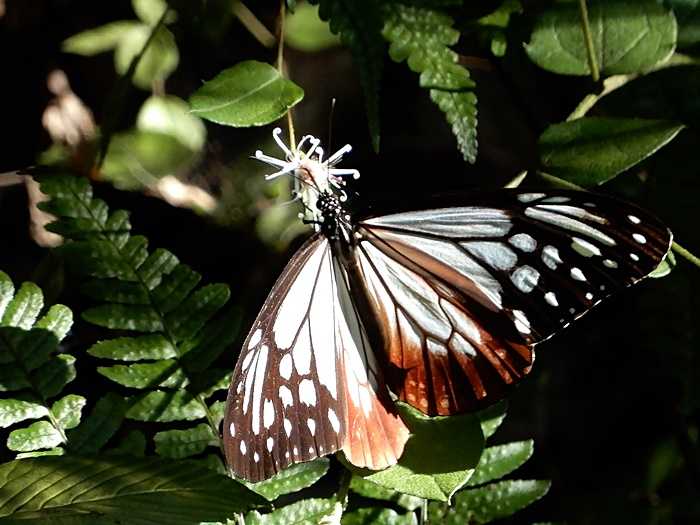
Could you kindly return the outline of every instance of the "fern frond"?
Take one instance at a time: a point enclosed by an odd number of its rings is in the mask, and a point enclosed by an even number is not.
[[[379,151],[380,136],[379,95],[383,66],[383,58],[385,46],[381,34],[383,23],[383,12],[380,0],[311,0],[310,3],[319,5],[319,16],[330,23],[330,28],[333,33],[340,35],[341,41],[348,47],[359,70],[359,77],[364,93],[369,129],[373,147],[375,151]]]
[[[7,440],[7,449],[22,453],[22,457],[47,453],[47,448],[53,454],[61,454],[68,443],[67,430],[76,427],[80,422],[82,409],[87,401],[83,396],[69,394],[59,399],[54,400],[76,376],[73,356],[59,352],[59,345],[72,325],[72,311],[63,305],[53,305],[43,317],[38,318],[45,304],[41,290],[34,283],[24,283],[16,293],[13,283],[5,273],[0,272],[0,427],[8,428],[24,421],[35,421],[28,425],[11,431]]]
[[[124,387],[138,391],[128,399],[128,406],[118,407],[127,419],[149,422],[166,423],[177,421],[207,422],[211,442],[218,445],[218,423],[206,398],[228,387],[229,371],[209,370],[209,366],[232,341],[238,330],[237,323],[223,316],[216,317],[229,298],[229,288],[223,284],[200,285],[201,276],[178,260],[171,252],[161,249],[149,250],[147,238],[132,234],[128,213],[122,210],[110,211],[105,203],[93,197],[88,180],[65,175],[47,175],[40,178],[41,190],[52,198],[43,207],[58,218],[48,229],[64,236],[67,241],[62,249],[70,268],[86,278],[82,291],[100,303],[81,314],[85,320],[108,329],[132,332],[127,336],[101,341],[87,350],[89,354],[107,362],[97,368],[98,373]],[[199,425],[179,432],[202,433]],[[105,407],[96,407],[98,420]],[[108,406],[115,404],[115,400],[104,399]],[[103,436],[91,439],[106,443]],[[163,450],[156,438],[156,451]]]
[[[475,85],[466,69],[457,64],[458,56],[449,46],[456,44],[459,38],[459,32],[453,28],[453,20],[450,16],[435,10],[396,4],[388,8],[383,35],[390,44],[389,54],[394,61],[399,62],[406,60],[411,70],[420,74],[420,86],[430,90],[431,98],[445,114],[455,136],[460,150],[465,160],[472,163],[476,161],[477,147],[477,100],[473,89]]]

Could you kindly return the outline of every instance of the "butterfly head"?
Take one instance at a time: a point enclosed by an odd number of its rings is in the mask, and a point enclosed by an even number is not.
[[[291,175],[294,180],[294,191],[297,197],[301,199],[307,211],[304,218],[313,221],[323,221],[324,213],[315,206],[323,194],[334,195],[341,201],[346,200],[345,185],[344,177],[350,176],[355,179],[360,177],[359,171],[355,169],[343,169],[334,167],[340,163],[344,155],[353,149],[348,143],[324,160],[324,151],[320,146],[320,140],[312,135],[305,135],[293,150],[284,143],[280,137],[282,129],[278,127],[273,130],[273,138],[279,147],[285,155],[284,159],[279,159],[269,156],[258,150],[255,154],[255,158],[277,168],[276,172],[266,175],[266,180],[272,180],[284,175]]]

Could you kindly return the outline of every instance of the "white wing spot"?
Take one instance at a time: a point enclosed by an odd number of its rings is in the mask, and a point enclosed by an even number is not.
[[[599,248],[590,242],[585,240],[578,237],[573,237],[572,247],[576,252],[585,257],[600,256],[601,252]]]
[[[589,292],[585,294],[585,296],[588,301],[589,299],[589,301],[593,299],[593,294]]]
[[[644,235],[638,233],[634,233],[633,236],[633,238],[637,243],[641,244],[645,244],[647,241]]]
[[[268,437],[266,443],[267,448],[268,452],[272,452],[272,450],[274,446],[274,440],[272,437]]]
[[[525,293],[530,293],[537,285],[540,275],[540,273],[535,269],[528,265],[524,265],[515,269],[511,275],[511,280],[519,290]]]
[[[287,437],[291,436],[292,429],[292,425],[290,420],[286,418],[285,417],[283,424]]]
[[[542,193],[524,193],[518,195],[517,198],[520,202],[525,203],[531,202],[546,196]]]
[[[230,435],[231,437],[235,437],[235,424],[232,422],[231,421],[229,428]]]
[[[443,357],[448,355],[447,350],[443,344],[431,338],[427,338],[427,345],[428,351],[437,356]]]
[[[641,222],[641,220],[637,217],[633,215],[628,215],[628,217],[629,221],[635,224],[640,224]]]
[[[254,351],[249,351],[245,357],[243,359],[241,366],[241,371],[243,371],[247,370],[253,357],[254,357],[255,353]]]
[[[314,419],[310,418],[308,418],[307,421],[307,425],[312,436],[315,436],[316,423],[315,423]]]
[[[498,242],[488,241],[472,241],[459,243],[464,248],[471,254],[481,259],[489,265],[500,270],[509,270],[514,267],[517,262],[517,254],[507,246]]]
[[[264,403],[263,412],[263,423],[264,427],[269,429],[273,423],[275,418],[275,414],[274,405],[272,401],[267,398]]]
[[[296,370],[299,375],[304,375],[309,373],[311,360],[311,342],[308,329],[303,328],[291,352]]]
[[[309,454],[313,455],[314,454],[314,450],[313,447],[309,447]]]
[[[283,385],[279,387],[279,396],[282,402],[284,407],[291,406],[293,405],[293,398],[291,390]]]
[[[544,297],[547,303],[554,307],[558,307],[559,306],[558,301],[555,294],[554,293],[550,291],[545,294]]]
[[[301,402],[309,406],[316,406],[316,392],[314,384],[310,379],[303,379],[299,384],[299,398]]]
[[[260,457],[259,456],[258,452],[254,452],[254,457],[253,455],[254,460],[256,463],[259,462]]]
[[[240,394],[242,390],[244,385],[243,381],[240,381],[237,386],[236,389],[236,393],[239,394]]]
[[[244,441],[241,441],[240,444],[239,449],[242,455],[245,455],[247,450],[247,449],[246,445]]]
[[[618,266],[617,262],[614,261],[609,259],[605,259],[603,262],[603,263],[606,267],[611,268],[613,269],[618,267]]]
[[[570,270],[570,274],[573,279],[584,282],[586,281],[586,278],[582,271],[578,268],[574,267]]]
[[[291,376],[292,372],[292,359],[290,354],[286,353],[280,360],[279,369],[279,373],[284,379],[289,380]]]
[[[285,454],[285,458],[289,458],[290,456],[290,455],[289,451],[286,451]]]
[[[570,315],[571,314],[574,314],[576,312],[575,308],[571,307],[569,310]]]
[[[561,196],[555,196],[551,197],[548,197],[541,202],[546,203],[559,204],[568,202],[571,200],[569,197]]]
[[[556,270],[558,264],[562,264],[563,262],[556,247],[548,245],[543,248],[542,253],[542,260],[545,265],[552,270]]]
[[[251,415],[252,421],[252,431],[257,435],[259,431],[260,415],[260,411],[262,404],[262,392],[266,377],[268,353],[268,346],[264,344],[260,347],[259,356],[256,362],[253,386]],[[246,386],[246,392],[248,387]]]
[[[528,234],[524,233],[520,233],[512,236],[509,240],[510,244],[524,252],[532,252],[536,249],[537,245],[537,241],[533,237]]]
[[[512,313],[514,317],[514,323],[518,331],[524,334],[531,334],[531,329],[529,321],[523,311],[517,310],[513,310]]]
[[[337,416],[335,412],[332,408],[328,408],[328,418],[331,425],[333,429],[336,433],[339,433],[340,427],[340,423]]]
[[[261,339],[262,334],[262,330],[259,328],[255,330],[255,331],[251,336],[249,340],[248,347],[249,350],[256,346],[259,343]]]
[[[637,261],[639,261],[639,256],[634,253],[630,253],[630,258],[636,262]]]
[[[299,449],[295,446],[293,449],[293,454],[294,456],[298,456],[299,455],[298,450]]]

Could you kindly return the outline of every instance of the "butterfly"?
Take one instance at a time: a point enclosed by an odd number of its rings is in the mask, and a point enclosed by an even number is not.
[[[351,214],[346,204],[344,176],[358,177],[358,171],[334,167],[351,148],[346,146],[325,160],[317,138],[305,136],[294,153],[281,141],[279,127],[272,134],[287,158],[280,160],[256,151],[256,158],[279,168],[268,179],[290,174],[295,178],[295,191],[306,207],[305,218],[317,229],[290,260],[270,292],[243,345],[229,388],[223,431],[227,462],[236,476],[257,483],[289,466],[339,451],[355,466],[377,470],[397,463],[410,433],[395,409],[396,398],[429,415],[451,415],[476,410],[503,398],[532,368],[535,346],[563,329],[609,295],[646,277],[662,262],[671,246],[672,234],[659,220],[640,208],[610,197],[583,192],[556,190],[538,192],[511,190],[429,199],[381,214]]]

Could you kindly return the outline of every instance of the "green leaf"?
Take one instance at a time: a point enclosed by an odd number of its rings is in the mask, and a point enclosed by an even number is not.
[[[0,518],[10,518],[15,520],[44,519],[49,520],[57,514],[63,517],[79,516],[87,513],[121,520],[125,518],[124,511],[128,510],[128,521],[136,523],[166,523],[173,525],[225,521],[227,517],[264,502],[261,498],[233,480],[191,463],[117,456],[97,458],[74,457],[46,457],[20,460],[0,465]],[[25,490],[22,499],[14,496]]]
[[[479,418],[474,415],[430,418],[405,404],[398,404],[403,419],[412,433],[398,464],[385,470],[364,476],[368,480],[390,489],[428,499],[443,501],[449,501],[455,491],[464,485],[472,475],[479,461],[484,445],[484,440]]]
[[[35,327],[44,329],[53,332],[57,339],[60,341],[64,338],[72,326],[73,320],[72,311],[64,305],[57,304],[52,306],[44,316],[36,323]]]
[[[664,258],[658,266],[648,276],[656,279],[665,277],[670,274],[676,265],[676,259],[674,254],[672,250],[669,250]]]
[[[336,46],[340,44],[340,40],[337,35],[333,34],[330,29],[327,22],[322,21],[318,14],[318,7],[305,3],[299,6],[291,15],[287,16],[284,27],[285,31],[285,43],[291,47],[306,52],[315,52],[327,49]]]
[[[371,508],[361,508],[348,513],[344,513],[341,520],[341,525],[417,525],[418,523],[415,513],[410,512],[402,515],[391,509]]]
[[[83,419],[82,423],[76,428],[68,432],[69,443],[68,444],[71,451],[82,454],[92,454],[101,449],[116,432],[123,421],[126,409],[126,403],[122,397],[113,393],[108,393],[99,400],[89,415]]]
[[[16,423],[29,419],[38,419],[48,414],[47,408],[39,403],[17,399],[0,399],[0,427],[6,428]]]
[[[152,291],[153,302],[161,312],[168,313],[175,309],[196,287],[201,279],[201,275],[185,265],[178,265],[173,271],[163,276],[162,282]]]
[[[146,446],[146,436],[140,431],[136,430],[132,430],[123,438],[115,448],[107,451],[108,454],[127,455],[141,457],[145,456]]]
[[[185,368],[191,372],[198,372],[208,369],[215,360],[233,343],[240,332],[241,324],[241,316],[230,311],[226,311],[209,323],[199,332],[195,338],[187,341],[182,345],[184,354],[182,361]]]
[[[206,414],[201,404],[189,393],[185,391],[168,392],[156,390],[135,397],[131,406],[126,414],[128,418],[141,421],[149,421],[166,422],[187,420],[189,421],[205,417]]]
[[[125,337],[99,342],[88,349],[88,353],[95,357],[126,361],[136,361],[148,359],[169,359],[177,356],[177,351],[169,341],[161,334],[155,334],[136,337]]]
[[[218,426],[220,425],[224,418],[226,403],[225,401],[216,401],[209,406],[209,410],[212,416],[214,423]]]
[[[51,407],[51,411],[56,419],[63,429],[71,429],[76,427],[80,422],[82,409],[85,405],[87,401],[84,397],[78,395],[70,394],[55,402]]]
[[[76,377],[75,363],[76,359],[72,356],[67,354],[60,354],[51,358],[37,369],[31,373],[31,383],[39,394],[46,399],[52,398],[60,393],[67,384],[73,381]]]
[[[154,437],[156,452],[159,456],[177,459],[181,459],[202,453],[209,446],[218,446],[219,442],[218,436],[213,433],[211,427],[206,424],[200,424],[194,427],[184,430],[170,430],[157,433]]]
[[[40,420],[24,428],[14,430],[8,435],[7,444],[8,449],[19,452],[24,452],[33,451],[39,449],[46,449],[55,447],[63,443],[63,438],[58,430],[49,421]]]
[[[523,12],[522,6],[519,0],[505,0],[496,10],[481,18],[476,21],[476,26],[481,40],[486,40],[489,44],[492,52],[494,56],[501,57],[505,55],[507,48],[507,39],[506,30],[510,22],[512,15]]]
[[[514,480],[495,483],[478,488],[461,491],[455,497],[455,505],[445,511],[444,507],[433,503],[430,504],[430,520],[447,525],[481,524],[509,516],[522,509],[544,496],[549,490],[550,482],[535,480]]]
[[[149,90],[154,82],[165,80],[177,67],[179,62],[179,52],[173,34],[166,28],[158,25],[154,36],[139,62],[132,79],[133,84],[142,89]],[[124,36],[118,41],[114,57],[116,71],[121,75],[127,72],[132,61],[141,51],[148,40],[154,28],[144,24],[140,24],[130,28]]]
[[[99,27],[87,30],[74,35],[63,41],[62,46],[62,51],[85,56],[92,56],[116,48],[120,41],[132,29],[139,26],[138,22],[130,20],[121,20],[112,22]]]
[[[188,385],[187,390],[194,395],[199,395],[204,399],[206,399],[218,391],[225,390],[229,387],[232,372],[230,369],[216,368],[211,368],[197,375],[192,383]]]
[[[5,272],[0,271],[0,319],[4,317],[5,311],[8,305],[14,296],[14,292],[15,290],[13,282]]]
[[[424,499],[400,493],[383,487],[358,476],[353,476],[350,486],[350,490],[364,497],[369,498],[393,502],[407,510],[412,511],[422,506]]]
[[[391,43],[389,54],[394,61],[399,62],[406,60],[411,70],[420,73],[420,86],[430,90],[430,96],[445,115],[457,140],[459,149],[466,161],[475,162],[477,151],[477,119],[476,96],[473,91],[475,85],[466,69],[457,64],[458,55],[448,47],[456,44],[459,38],[459,32],[452,27],[454,19],[439,11],[399,5],[391,7],[383,32],[384,38]]]
[[[245,483],[249,488],[262,496],[269,501],[273,501],[282,495],[297,492],[314,484],[328,471],[330,461],[326,458],[320,458],[313,461],[295,464],[264,481],[257,483]]]
[[[150,306],[134,305],[124,305],[112,303],[98,306],[86,309],[82,314],[83,319],[95,325],[117,330],[131,330],[143,332],[157,332],[163,330],[162,319],[159,313]]]
[[[151,26],[153,26],[159,21],[168,5],[165,0],[132,0],[132,6],[134,11],[141,21]],[[171,11],[166,18],[165,22],[169,23],[174,21],[176,17],[175,12]]]
[[[175,310],[167,316],[167,321],[174,338],[179,341],[194,337],[218,310],[228,301],[230,294],[228,286],[223,284],[211,284],[203,287],[192,294]]]
[[[486,448],[483,453],[475,472],[468,482],[468,486],[474,486],[486,483],[503,477],[517,469],[531,457],[534,445],[532,439],[527,441],[513,442],[502,445]]]
[[[21,459],[38,457],[49,456],[61,456],[65,454],[65,450],[61,447],[57,447],[47,450],[43,450],[27,452],[20,453],[15,456],[15,459]]]
[[[206,141],[206,129],[201,119],[191,113],[189,105],[183,100],[174,96],[152,96],[143,103],[137,117],[137,128],[142,131],[149,131],[169,135],[173,137],[194,153],[201,151]]]
[[[506,400],[503,400],[487,408],[480,411],[476,414],[480,420],[483,434],[485,439],[490,438],[496,431],[502,423],[506,416],[508,404]]]
[[[378,0],[355,0],[351,2],[344,0],[314,0],[309,3],[319,4],[319,17],[329,22],[332,33],[340,35],[341,42],[349,48],[358,69],[360,83],[363,89],[368,123],[371,141],[375,152],[379,152],[380,136],[379,93],[381,84],[385,47],[381,37],[383,22],[383,14],[382,3]]]
[[[678,26],[678,31],[677,44],[679,48],[686,48],[694,46],[700,43],[700,0],[664,0],[664,4],[668,7],[673,9]]]
[[[276,69],[268,64],[251,60],[242,62],[220,73],[213,79],[205,83],[191,96],[190,101],[193,114],[216,123],[238,127],[260,126],[271,123],[280,118],[303,98],[303,90],[291,81],[282,77]]]
[[[0,364],[14,366],[18,366],[17,372],[23,375],[36,369],[46,362],[57,347],[58,341],[53,333],[44,329],[35,329],[28,330],[12,327],[0,327]]]
[[[674,52],[677,34],[676,20],[671,12],[655,0],[638,0],[634,2],[623,0],[589,0],[588,12],[596,59],[601,72],[606,75],[635,73],[647,70],[666,62]],[[555,5],[538,16],[530,41],[525,47],[530,58],[539,66],[555,73],[573,75],[589,75],[590,71],[582,29],[579,6],[575,1]]]
[[[129,365],[116,365],[108,367],[98,367],[97,372],[115,382],[127,387],[140,389],[149,388],[153,388],[158,386],[176,388],[187,384],[187,379],[183,372],[175,360],[162,360],[151,363],[144,363]]]
[[[541,136],[539,142],[541,161],[543,170],[580,186],[588,187],[602,184],[637,164],[671,141],[684,128],[682,124],[668,121],[636,119],[621,119],[594,117],[588,117],[549,126]]]
[[[30,282],[24,282],[14,297],[9,303],[4,312],[0,325],[4,326],[21,328],[25,330],[31,329],[35,322],[39,313],[43,306],[43,295],[38,286]]]
[[[246,515],[245,520],[246,525],[317,525],[330,515],[342,513],[342,508],[336,500],[330,499],[308,498],[281,508],[269,514],[261,515],[256,511],[252,511]]]

